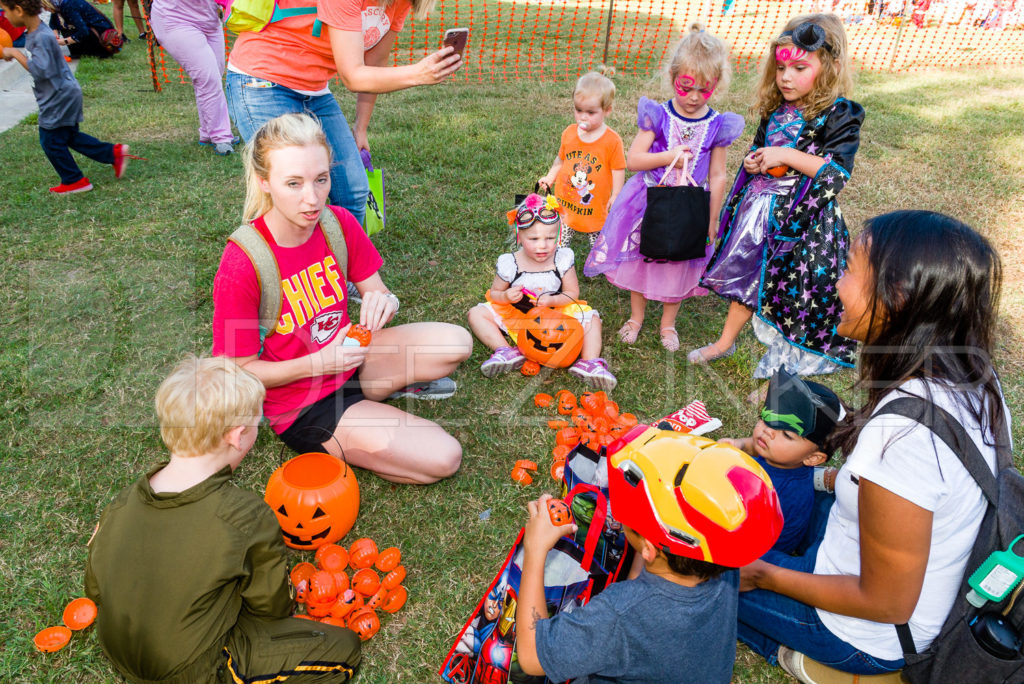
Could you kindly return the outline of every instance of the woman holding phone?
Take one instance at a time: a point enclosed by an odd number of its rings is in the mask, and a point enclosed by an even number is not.
[[[346,208],[362,224],[364,220],[368,184],[358,151],[368,149],[367,132],[377,94],[416,86],[440,83],[461,67],[461,57],[448,45],[416,63],[402,66],[387,66],[397,35],[411,11],[421,18],[431,10],[436,0],[317,0],[317,12],[291,17],[268,25],[262,32],[242,32],[231,51],[226,82],[231,117],[244,140],[248,141],[265,121],[286,113],[309,113],[319,120],[327,136],[336,163],[331,172],[331,203]],[[354,132],[328,88],[328,81],[337,74],[348,89],[358,94]],[[309,6],[309,0],[278,0],[278,6],[284,10]]]

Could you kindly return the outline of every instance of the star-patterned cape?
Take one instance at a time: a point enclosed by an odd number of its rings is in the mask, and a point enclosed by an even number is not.
[[[864,113],[860,104],[841,98],[819,116],[802,124],[794,146],[798,150],[822,157],[826,162],[814,178],[802,176],[788,196],[778,198],[774,205],[762,260],[761,280],[756,316],[782,333],[791,344],[846,366],[854,365],[856,342],[838,335],[836,331],[842,306],[837,297],[836,283],[845,266],[849,234],[836,198],[852,174]],[[742,201],[750,176],[741,166],[735,182],[722,210],[719,233],[725,245],[736,212]],[[768,129],[779,124],[775,120],[782,108],[760,123],[751,150],[764,146]]]

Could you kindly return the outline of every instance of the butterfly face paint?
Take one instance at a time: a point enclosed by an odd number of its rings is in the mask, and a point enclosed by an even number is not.
[[[821,69],[821,62],[817,52],[808,52],[794,45],[787,44],[777,46],[775,54],[776,58],[776,84],[785,100],[795,105],[800,106],[804,98],[813,90],[816,78]]]
[[[696,78],[688,74],[679,74],[673,84],[676,95],[673,102],[678,112],[684,116],[697,119],[705,113],[707,101],[713,94],[718,81],[713,81],[699,84]]]

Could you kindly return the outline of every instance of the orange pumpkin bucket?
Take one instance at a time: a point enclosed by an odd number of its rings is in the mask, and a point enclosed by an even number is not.
[[[277,516],[286,545],[301,550],[315,549],[338,540],[345,536],[355,523],[359,508],[359,488],[353,471],[345,462],[328,454],[311,452],[294,457],[275,470],[267,483],[264,499]]]
[[[63,611],[63,621],[66,626],[72,630],[77,631],[85,628],[92,624],[97,615],[97,606],[92,600],[86,597],[83,597],[72,600]]]

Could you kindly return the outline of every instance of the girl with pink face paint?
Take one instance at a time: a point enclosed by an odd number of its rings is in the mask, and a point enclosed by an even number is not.
[[[823,374],[854,365],[855,343],[835,332],[841,311],[835,286],[845,264],[849,235],[835,199],[850,178],[864,115],[863,107],[844,98],[852,87],[843,23],[833,14],[795,16],[771,43],[762,70],[755,108],[762,120],[720,217],[721,242],[700,283],[731,302],[719,339],[688,354],[690,363],[705,363],[732,355],[739,333],[752,317],[755,335],[768,349],[754,371],[754,378],[770,378],[780,366],[797,375]],[[750,400],[760,401],[760,391],[754,390]]]
[[[667,57],[666,78],[674,96],[663,103],[641,97],[638,107],[638,132],[627,154],[627,168],[638,173],[629,179],[610,210],[608,218],[585,264],[584,273],[588,276],[604,274],[610,283],[631,292],[631,315],[618,332],[619,340],[627,344],[635,343],[644,320],[647,300],[661,301],[663,306],[659,329],[661,343],[669,352],[679,350],[679,340],[675,321],[683,299],[707,294],[707,290],[699,286],[699,279],[714,249],[713,243],[718,227],[717,219],[726,190],[726,149],[742,132],[745,123],[740,115],[729,112],[717,112],[709,106],[709,100],[716,91],[724,90],[729,78],[730,61],[728,47],[719,39],[705,32],[695,23]],[[685,182],[685,171],[689,172],[696,183],[708,190],[711,220],[708,229],[708,244],[703,257],[687,261],[657,262],[646,260],[639,252],[641,222],[647,207],[647,188],[658,184],[679,185]]]

